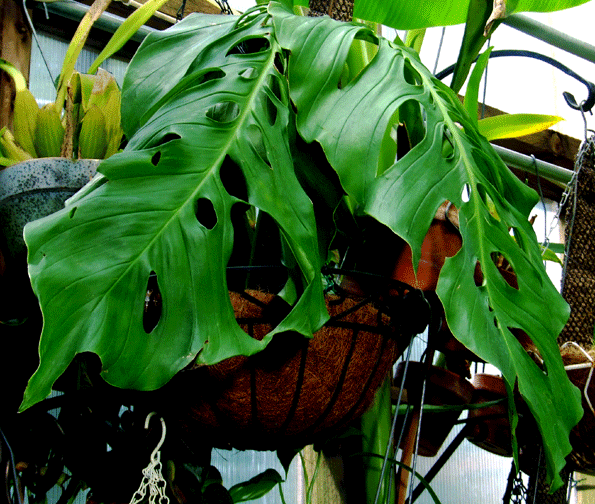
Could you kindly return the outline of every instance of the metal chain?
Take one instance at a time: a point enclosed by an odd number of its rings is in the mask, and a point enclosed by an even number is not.
[[[149,492],[148,504],[169,504],[169,497],[165,494],[166,482],[162,474],[162,467],[160,449],[165,439],[166,431],[166,427],[163,418],[160,418],[162,429],[162,435],[160,441],[153,451],[150,458],[150,462],[146,468],[142,470],[143,478],[139,487],[131,499],[130,504],[138,504],[145,500],[148,488]],[[145,424],[145,429],[148,429],[150,417],[156,413],[150,413],[147,418]]]
[[[592,135],[589,139],[588,133],[592,130],[587,129],[586,117],[581,105],[581,112],[585,127],[585,137],[577,155],[572,176],[565,188],[558,206],[558,209],[555,215],[542,245],[542,257],[550,244],[550,237],[555,228],[558,227],[561,215],[569,197],[573,192],[576,193],[577,178],[581,168],[583,165],[584,157],[588,151],[594,152],[595,146],[595,136]],[[566,248],[568,248],[568,243]]]

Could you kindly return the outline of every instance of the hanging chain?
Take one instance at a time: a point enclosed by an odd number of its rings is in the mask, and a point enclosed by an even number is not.
[[[585,127],[584,138],[577,155],[572,175],[567,185],[566,185],[559,204],[558,209],[553,219],[548,232],[542,245],[543,250],[542,255],[544,254],[550,243],[550,238],[553,231],[559,224],[561,213],[565,206],[569,197],[572,193],[576,194],[577,178],[583,164],[586,156],[591,155],[595,152],[595,136],[588,137],[588,133],[593,130],[587,129],[586,117],[581,105],[581,112]],[[570,245],[567,243],[566,249]]]
[[[162,474],[162,467],[160,449],[165,439],[166,431],[166,427],[163,418],[160,418],[162,429],[162,435],[160,441],[152,452],[149,464],[143,471],[143,479],[138,489],[133,496],[129,504],[137,504],[144,500],[148,489],[149,491],[149,504],[169,504],[169,499],[165,494],[166,483]],[[148,429],[150,418],[156,413],[150,413],[147,418],[145,424],[145,429]]]

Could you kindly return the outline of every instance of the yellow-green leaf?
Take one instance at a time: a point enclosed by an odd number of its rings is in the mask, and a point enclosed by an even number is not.
[[[103,61],[104,61],[117,51],[137,32],[139,28],[147,22],[150,17],[168,0],[149,0],[133,12],[122,24],[113,35],[105,47],[98,56],[89,69],[90,74],[95,73]]]
[[[106,128],[106,120],[104,115],[100,108],[93,104],[89,109],[84,116],[79,137],[79,143],[80,157],[90,159],[103,159],[107,149]]]
[[[31,156],[36,157],[37,155],[34,145],[34,138],[39,108],[35,99],[31,92],[26,87],[16,92],[14,104],[13,126],[15,139],[24,150],[28,152]]]
[[[11,63],[5,60],[0,58],[0,69],[6,72],[12,79],[15,85],[16,90],[20,91],[27,88],[26,80],[20,71]]]
[[[59,112],[62,110],[68,84],[73,73],[76,61],[81,51],[84,46],[91,29],[94,23],[107,8],[112,0],[95,0],[88,11],[80,22],[78,27],[70,43],[66,53],[58,83],[57,98],[55,103],[56,111]]]
[[[561,260],[553,250],[549,248],[543,249],[542,247],[542,258],[545,260],[555,262],[561,265],[563,264]]]
[[[58,113],[54,108],[52,104],[47,104],[39,110],[37,122],[35,130],[35,147],[38,157],[55,157],[60,156],[65,130]]]
[[[0,153],[4,159],[0,162],[3,165],[7,166],[25,160],[31,159],[31,156],[16,143],[13,134],[4,126],[0,131]]]
[[[489,141],[497,139],[509,138],[513,138],[539,132],[545,130],[563,120],[563,118],[557,116],[536,114],[507,114],[483,119],[478,122],[479,131]]]

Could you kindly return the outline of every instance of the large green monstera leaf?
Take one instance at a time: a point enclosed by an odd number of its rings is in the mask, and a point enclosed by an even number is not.
[[[290,110],[286,82],[278,67],[284,60],[270,24],[263,26],[263,15],[239,19],[232,17],[195,16],[166,32],[150,36],[139,51],[125,79],[123,98],[124,127],[130,140],[125,151],[102,163],[98,170],[106,177],[71,201],[64,210],[27,226],[25,234],[29,251],[30,277],[43,311],[44,325],[40,348],[41,364],[28,385],[22,409],[42,400],[76,353],[94,351],[102,360],[104,379],[115,386],[139,389],[158,389],[176,373],[195,359],[205,365],[236,355],[250,355],[262,349],[275,333],[293,329],[309,337],[328,317],[324,304],[313,207],[294,175],[290,146]],[[225,278],[226,267],[232,251],[234,231],[230,216],[232,205],[245,201],[274,217],[302,273],[305,288],[291,312],[263,342],[252,339],[236,324]],[[157,326],[147,333],[144,323],[144,308],[152,273],[163,302]]]
[[[348,194],[353,197],[364,211],[389,227],[411,245],[415,263],[420,258],[422,241],[439,206],[447,199],[458,207],[463,245],[459,253],[447,261],[441,272],[437,292],[444,306],[449,326],[456,337],[479,356],[499,368],[511,389],[517,385],[535,417],[545,440],[551,478],[564,463],[564,456],[569,452],[568,433],[582,415],[578,392],[568,380],[562,364],[556,338],[567,320],[569,309],[549,279],[542,265],[539,246],[527,216],[538,200],[535,192],[523,185],[506,167],[485,139],[480,136],[455,95],[432,76],[420,62],[415,52],[380,39],[377,54],[367,67],[350,83],[340,86],[343,64],[354,39],[370,39],[371,33],[360,26],[335,23],[325,18],[300,19],[291,15],[280,6],[272,10],[278,41],[291,52],[288,71],[291,96],[296,105],[298,130],[307,141],[319,141]],[[383,150],[388,148],[387,132],[411,105],[411,100],[420,105],[422,112],[412,117],[423,117],[424,137],[401,159],[389,167],[382,166]],[[521,329],[527,333],[544,358],[547,375],[535,364],[510,330]],[[493,262],[496,256],[504,256],[517,274],[518,288],[510,287]],[[484,280],[476,286],[475,272],[479,262]]]
[[[568,433],[581,416],[580,397],[565,375],[556,341],[568,315],[568,308],[546,275],[528,215],[538,198],[514,177],[475,128],[454,93],[433,78],[414,52],[379,38],[366,26],[296,16],[275,2],[267,10],[255,8],[242,17],[193,15],[169,30],[148,37],[131,63],[123,88],[123,122],[129,142],[125,150],[100,165],[103,178],[81,192],[64,210],[26,227],[31,279],[44,314],[40,367],[30,381],[22,408],[42,400],[76,353],[90,351],[102,357],[104,379],[117,386],[144,389],[157,388],[194,360],[207,365],[231,356],[258,352],[271,339],[256,343],[237,327],[228,295],[225,271],[233,247],[232,205],[251,205],[270,215],[279,226],[290,255],[301,275],[302,293],[275,332],[291,329],[308,336],[325,321],[317,235],[330,235],[315,218],[312,203],[300,185],[295,172],[314,169],[296,151],[296,144],[319,144],[356,212],[374,217],[407,241],[418,261],[422,242],[438,207],[447,199],[459,207],[463,247],[443,268],[437,289],[452,331],[469,348],[501,370],[511,390],[517,387],[531,408],[544,437],[551,479],[559,471],[569,450]],[[163,300],[160,321],[148,332],[143,325],[143,310],[150,275],[155,275]],[[528,357],[511,330],[525,330],[544,358],[546,374]],[[356,40],[376,47],[374,59],[360,71],[350,67]],[[493,262],[496,255],[503,256],[517,273],[518,289],[507,284]],[[397,159],[394,131],[404,122],[412,144],[408,153]],[[474,279],[478,263],[484,276],[479,286]]]

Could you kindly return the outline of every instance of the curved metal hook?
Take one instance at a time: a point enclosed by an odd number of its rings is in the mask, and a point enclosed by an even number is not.
[[[164,419],[161,416],[160,419],[162,429],[162,433],[161,438],[159,442],[153,451],[151,457],[152,460],[156,457],[158,452],[162,446],[165,440],[166,432],[166,427]],[[148,430],[151,417],[156,414],[156,412],[152,412],[148,414],[148,415],[145,421],[145,429]]]
[[[586,112],[591,110],[595,104],[595,84],[585,79],[558,61],[548,56],[531,51],[523,50],[497,50],[490,53],[490,58],[513,56],[527,57],[539,60],[549,64],[560,70],[571,77],[577,80],[586,86],[588,91],[588,97],[579,104],[571,93],[567,92],[562,93],[565,100],[569,107],[575,110]],[[454,72],[455,65],[451,65],[435,75],[440,81]]]

